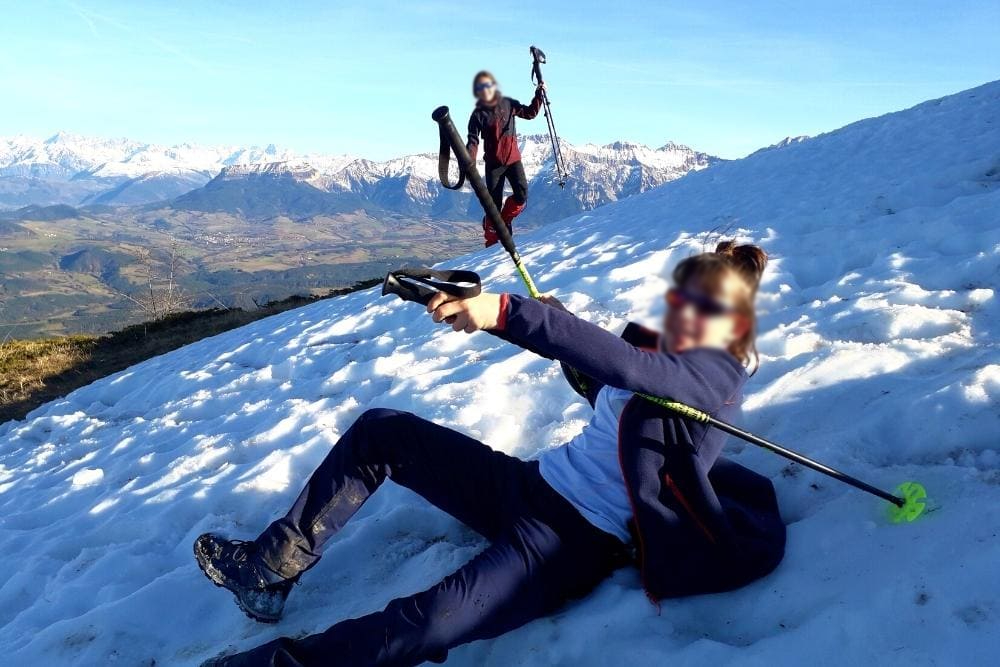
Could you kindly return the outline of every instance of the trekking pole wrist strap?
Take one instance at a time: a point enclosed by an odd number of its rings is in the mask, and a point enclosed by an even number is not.
[[[443,187],[452,190],[460,190],[464,185],[466,178],[465,171],[460,160],[456,159],[459,164],[459,176],[457,182],[452,184],[449,179],[449,169],[452,153],[452,149],[447,130],[442,124],[439,128],[439,137],[440,141],[438,165],[439,179]]]

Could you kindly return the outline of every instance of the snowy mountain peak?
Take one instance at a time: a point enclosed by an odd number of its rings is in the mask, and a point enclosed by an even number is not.
[[[797,136],[788,136],[776,143],[762,148],[755,151],[755,154],[784,148],[801,143],[811,138],[811,137],[804,135],[799,135]]]
[[[274,162],[250,163],[240,163],[224,167],[218,177],[224,179],[229,179],[260,176],[279,177],[289,177],[301,180],[309,180],[317,175],[317,170],[307,162],[297,161],[278,161]]]
[[[64,142],[70,141],[76,136],[64,131],[58,131],[46,139],[45,139],[44,143],[49,144]]]
[[[96,147],[103,146],[105,147],[125,145],[137,145],[137,143],[125,138],[97,137],[85,135],[77,133],[60,130],[43,141],[46,144],[59,144],[78,147]]]

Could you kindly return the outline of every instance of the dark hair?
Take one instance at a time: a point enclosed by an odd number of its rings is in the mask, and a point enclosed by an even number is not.
[[[766,252],[758,246],[750,244],[737,245],[734,241],[721,241],[713,252],[707,252],[684,259],[674,270],[673,279],[676,285],[680,286],[694,279],[704,282],[710,289],[717,289],[721,281],[726,275],[735,274],[747,288],[737,307],[741,315],[747,318],[749,326],[746,333],[729,347],[729,351],[747,366],[753,360],[756,368],[759,363],[759,356],[756,349],[756,326],[755,297],[768,260]]]
[[[487,78],[491,80],[496,86],[497,84],[496,79],[490,71],[486,70],[481,70],[474,76],[472,84],[472,92],[475,97],[476,92],[475,88],[478,81],[483,78]]]

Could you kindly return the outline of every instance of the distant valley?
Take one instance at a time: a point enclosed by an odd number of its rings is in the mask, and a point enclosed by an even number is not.
[[[66,209],[33,208],[18,216],[0,220],[0,339],[9,334],[22,338],[71,333],[100,333],[162,314],[169,288],[186,309],[237,307],[247,309],[294,294],[319,294],[383,274],[390,268],[407,263],[431,263],[478,246],[480,233],[468,223],[383,215],[373,218],[362,211],[294,220],[279,215],[262,222],[223,212],[180,211],[172,208],[153,209],[78,210],[72,217],[59,217]],[[151,290],[161,302],[156,313],[149,311]]]

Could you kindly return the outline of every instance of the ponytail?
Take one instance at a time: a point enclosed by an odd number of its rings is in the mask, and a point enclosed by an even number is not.
[[[762,248],[751,244],[738,245],[732,240],[718,243],[714,252],[707,252],[687,258],[676,267],[673,273],[674,284],[681,286],[693,279],[706,280],[717,285],[724,274],[731,273],[739,277],[748,290],[738,307],[740,314],[747,319],[748,325],[747,332],[730,346],[730,352],[746,365],[754,364],[754,373],[759,365],[759,355],[756,349],[756,324],[755,297],[768,261],[768,256]]]
[[[740,275],[753,292],[756,292],[767,264],[768,257],[765,251],[758,246],[750,244],[737,245],[733,240],[719,242],[713,254],[722,256],[730,267]]]

